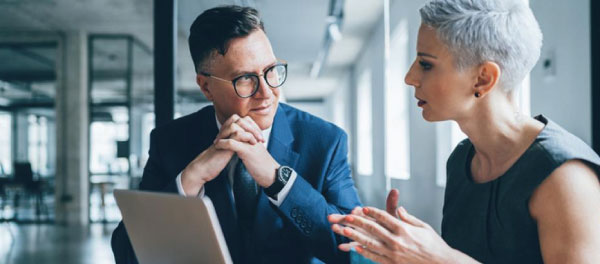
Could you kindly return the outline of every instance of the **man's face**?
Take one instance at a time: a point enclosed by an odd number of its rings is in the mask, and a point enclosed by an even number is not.
[[[218,120],[223,124],[232,114],[237,114],[242,117],[250,116],[262,130],[271,127],[278,106],[279,88],[271,88],[265,81],[262,75],[265,70],[277,62],[270,43],[265,33],[261,30],[257,30],[245,37],[231,40],[225,55],[217,54],[209,64],[210,69],[201,69],[213,75],[230,81],[243,74],[252,73],[259,75],[259,90],[250,98],[241,98],[237,95],[231,82],[225,82],[199,74],[197,76],[197,82],[205,96],[214,104]]]

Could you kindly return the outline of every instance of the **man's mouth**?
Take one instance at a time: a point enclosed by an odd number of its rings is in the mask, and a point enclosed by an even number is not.
[[[251,109],[251,111],[256,113],[259,114],[265,115],[270,113],[271,108],[272,104],[267,104],[269,105],[264,105],[257,107]]]

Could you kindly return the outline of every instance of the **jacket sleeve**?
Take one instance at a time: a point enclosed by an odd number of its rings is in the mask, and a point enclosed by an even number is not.
[[[328,215],[333,213],[346,214],[356,207],[361,205],[351,176],[351,172],[347,160],[347,136],[343,131],[338,138],[326,172],[322,190],[318,191],[302,176],[298,175],[289,193],[279,208],[279,212],[285,220],[289,222],[294,229],[303,239],[302,243],[318,258],[327,263],[349,263],[349,254],[341,251],[336,247],[341,243],[347,242],[347,239],[334,233],[327,219]]]
[[[153,191],[168,192],[177,193],[177,186],[174,178],[168,177],[160,164],[159,151],[158,152],[159,143],[156,134],[156,130],[152,130],[150,137],[150,141],[149,158],[145,168],[139,188],[140,190]],[[123,222],[121,221],[118,226],[114,231],[111,240],[111,245],[115,259],[116,264],[127,263],[138,263]]]

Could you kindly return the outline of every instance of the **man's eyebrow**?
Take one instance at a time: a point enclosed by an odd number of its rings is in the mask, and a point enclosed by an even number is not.
[[[253,71],[235,70],[231,73],[231,76],[235,78],[236,77],[243,75],[250,74],[257,74],[257,73]],[[276,62],[278,61],[274,61],[274,62],[269,64],[262,69],[262,71],[264,71],[268,68],[278,63]],[[262,72],[261,73],[262,75]]]
[[[426,53],[422,52],[418,52],[417,55],[417,56],[430,57],[436,59],[437,59],[437,57],[433,55]]]

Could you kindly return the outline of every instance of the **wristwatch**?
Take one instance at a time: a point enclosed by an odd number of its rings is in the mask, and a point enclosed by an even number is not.
[[[276,175],[274,183],[270,186],[264,189],[266,195],[275,200],[277,200],[277,195],[283,188],[286,185],[290,178],[293,172],[293,169],[287,166],[280,166],[276,171]]]

